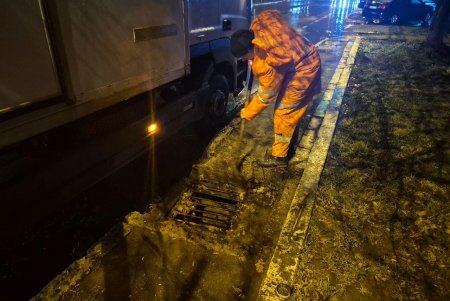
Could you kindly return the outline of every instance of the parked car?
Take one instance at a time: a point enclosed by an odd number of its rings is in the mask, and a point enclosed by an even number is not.
[[[374,23],[385,23],[396,24],[404,22],[418,21],[425,24],[430,21],[433,13],[433,7],[425,4],[422,0],[366,0],[364,4],[362,16],[368,21]]]

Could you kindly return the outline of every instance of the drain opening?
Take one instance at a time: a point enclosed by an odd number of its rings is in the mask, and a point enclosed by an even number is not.
[[[195,186],[183,194],[179,202],[172,211],[171,216],[176,220],[186,222],[190,224],[208,226],[212,226],[217,228],[226,230],[231,228],[232,224],[238,213],[244,198],[244,194],[241,189],[232,186],[228,184],[218,183],[202,183]]]

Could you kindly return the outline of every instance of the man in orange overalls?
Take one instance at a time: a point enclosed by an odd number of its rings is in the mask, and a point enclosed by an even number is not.
[[[272,155],[259,162],[263,166],[270,166],[287,165],[287,156],[292,137],[300,119],[304,114],[315,93],[320,92],[320,74],[321,64],[319,55],[315,46],[299,34],[290,25],[283,21],[279,12],[275,10],[267,10],[256,16],[252,22],[249,30],[240,30],[234,33],[231,39],[231,51],[237,57],[244,60],[253,60],[252,67],[253,74],[258,78],[259,86],[257,94],[246,107],[241,110],[240,116],[247,120],[252,120],[271,104],[275,102],[274,121],[274,142],[272,148]]]

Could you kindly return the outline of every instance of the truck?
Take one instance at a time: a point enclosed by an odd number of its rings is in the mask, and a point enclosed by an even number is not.
[[[70,199],[147,151],[156,143],[191,123],[201,121],[207,126],[220,124],[227,115],[227,103],[230,95],[237,95],[245,78],[247,65],[232,56],[229,46],[231,33],[249,26],[251,0],[63,0],[20,0],[3,3],[0,12],[2,27],[0,31],[0,147],[0,187],[2,191],[2,237],[11,242],[8,247],[14,248],[13,241]],[[39,193],[46,202],[30,202],[30,196]]]
[[[249,5],[247,0],[224,1],[220,0],[205,1],[199,0],[141,1],[81,1],[23,0],[4,4],[1,11],[2,25],[2,44],[0,56],[2,63],[0,94],[0,148],[4,147],[73,121],[169,83],[174,83],[165,92],[161,92],[159,102],[178,100],[179,90],[201,93],[217,86],[221,92],[234,92],[239,89],[238,78],[242,72],[229,51],[229,37],[235,30],[249,27]],[[185,101],[183,115],[192,108],[197,118],[211,113],[221,117],[226,99],[213,91],[210,104],[199,101]],[[168,125],[168,119],[163,117],[163,124]]]

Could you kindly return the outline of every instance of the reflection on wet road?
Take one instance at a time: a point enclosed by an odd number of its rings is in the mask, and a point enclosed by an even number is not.
[[[288,1],[283,1],[276,3],[272,1],[259,1],[255,10],[256,13],[266,9],[279,9],[285,17],[287,21],[306,37],[315,43],[325,38],[335,36],[341,36],[345,28],[345,18],[351,13],[356,12],[359,0],[292,0]]]
[[[342,35],[345,26],[344,21],[348,14],[356,10],[359,2],[358,0],[333,0],[331,4],[330,9],[328,24],[328,28],[330,35],[334,36],[338,36]]]

